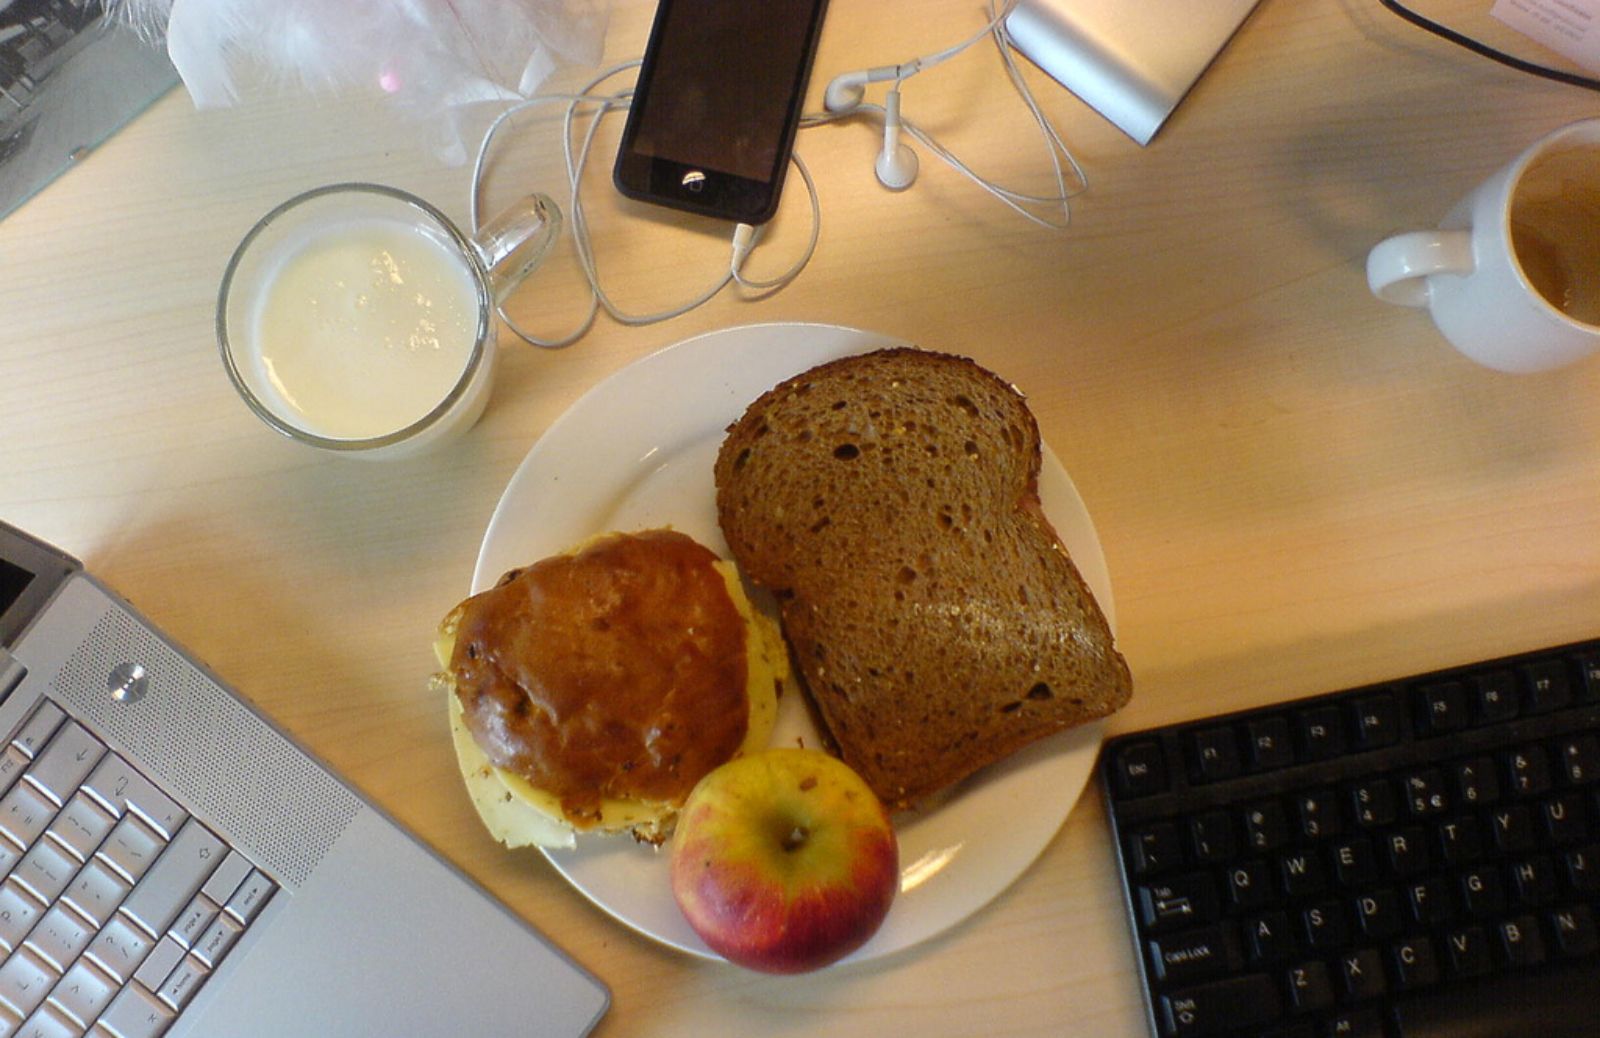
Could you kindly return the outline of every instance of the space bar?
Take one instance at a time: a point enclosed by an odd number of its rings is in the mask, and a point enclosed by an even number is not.
[[[1600,960],[1592,959],[1535,974],[1506,975],[1474,981],[1470,987],[1444,991],[1419,999],[1398,1004],[1395,1010],[1401,1038],[1500,1038],[1507,1035],[1525,1035],[1543,1038],[1600,1038],[1600,1014],[1593,1013],[1591,995],[1600,979]]]

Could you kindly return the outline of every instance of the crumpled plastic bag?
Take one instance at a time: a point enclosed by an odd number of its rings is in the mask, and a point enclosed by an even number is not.
[[[611,0],[111,0],[111,16],[126,19],[152,39],[164,39],[170,58],[197,108],[228,107],[260,92],[292,90],[326,94],[352,88],[380,91],[399,109],[423,120],[438,120],[442,157],[457,165],[467,156],[458,131],[460,108],[475,103],[528,97],[561,64],[595,65],[601,56]]]

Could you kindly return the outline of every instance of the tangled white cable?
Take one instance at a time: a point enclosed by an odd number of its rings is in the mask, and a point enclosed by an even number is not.
[[[649,324],[679,316],[704,304],[733,282],[761,299],[787,285],[802,271],[814,253],[820,234],[820,203],[811,174],[797,153],[790,156],[806,185],[811,204],[812,224],[807,245],[798,259],[786,272],[765,281],[744,276],[743,265],[759,239],[759,229],[745,223],[735,226],[728,271],[705,290],[683,305],[652,313],[634,314],[619,307],[602,287],[591,243],[580,187],[597,129],[605,115],[628,108],[633,90],[629,88],[610,93],[594,93],[606,81],[640,64],[637,59],[612,66],[592,78],[578,93],[551,93],[537,95],[508,107],[491,122],[480,145],[471,177],[470,220],[474,233],[481,227],[480,204],[488,153],[496,135],[510,118],[536,105],[563,102],[568,106],[563,119],[563,153],[567,177],[569,220],[578,261],[590,288],[590,301],[586,314],[575,329],[557,338],[545,339],[525,331],[500,307],[500,317],[514,334],[528,343],[545,348],[561,348],[580,340],[591,328],[601,308],[620,323],[633,326]],[[585,107],[594,110],[578,147],[574,152],[574,123]]]
[[[801,128],[821,125],[866,113],[878,113],[885,123],[885,145],[876,166],[880,180],[893,190],[904,190],[916,176],[916,154],[897,139],[901,131],[1024,218],[1048,229],[1065,229],[1071,221],[1070,199],[1088,188],[1087,179],[1062,138],[1038,104],[1017,65],[1003,22],[1018,0],[1009,0],[1001,7],[989,0],[990,21],[980,32],[958,44],[902,64],[846,73],[835,78],[825,91],[826,112],[803,117]],[[813,218],[807,244],[795,262],[782,273],[765,281],[744,276],[743,265],[760,240],[761,228],[738,223],[732,237],[728,270],[689,302],[659,312],[636,314],[621,309],[602,287],[579,188],[599,124],[607,114],[629,108],[633,88],[596,94],[602,83],[642,63],[634,60],[611,66],[591,79],[578,93],[544,93],[509,106],[492,121],[480,144],[471,179],[470,220],[474,234],[480,229],[480,202],[489,149],[505,122],[535,105],[566,103],[562,126],[570,224],[575,252],[591,292],[588,310],[575,329],[554,339],[541,338],[524,330],[500,307],[500,317],[514,334],[528,343],[545,348],[560,348],[578,341],[589,331],[601,310],[623,325],[644,325],[680,316],[708,302],[732,283],[759,299],[782,289],[801,273],[815,252],[820,237],[821,213],[815,182],[797,150],[790,155],[806,186]],[[1049,151],[1057,190],[1054,195],[1032,195],[1005,188],[981,176],[925,131],[899,116],[900,86],[905,79],[959,54],[987,36],[995,42],[1009,78],[1038,125]],[[884,105],[863,101],[867,83],[893,81]],[[574,151],[574,124],[582,110],[591,112],[588,126]],[[1029,207],[1061,208],[1059,217],[1032,212]]]

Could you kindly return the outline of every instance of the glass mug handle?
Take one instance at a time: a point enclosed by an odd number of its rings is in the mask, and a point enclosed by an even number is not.
[[[492,296],[497,306],[542,262],[557,236],[561,222],[560,212],[553,200],[541,193],[533,193],[524,197],[488,221],[471,239],[489,276]]]
[[[1466,275],[1474,270],[1470,232],[1463,230],[1436,230],[1404,233],[1382,241],[1371,250],[1367,259],[1368,284],[1374,295],[1384,301],[1412,307],[1424,307],[1429,301],[1428,276],[1443,273]]]

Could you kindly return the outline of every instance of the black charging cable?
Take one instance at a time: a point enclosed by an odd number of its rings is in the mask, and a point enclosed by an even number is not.
[[[1433,21],[1405,6],[1397,0],[1379,0],[1380,4],[1403,19],[1427,31],[1480,55],[1517,70],[1544,78],[1590,90],[1600,91],[1600,80],[1527,61],[1491,47],[1479,41]]]

